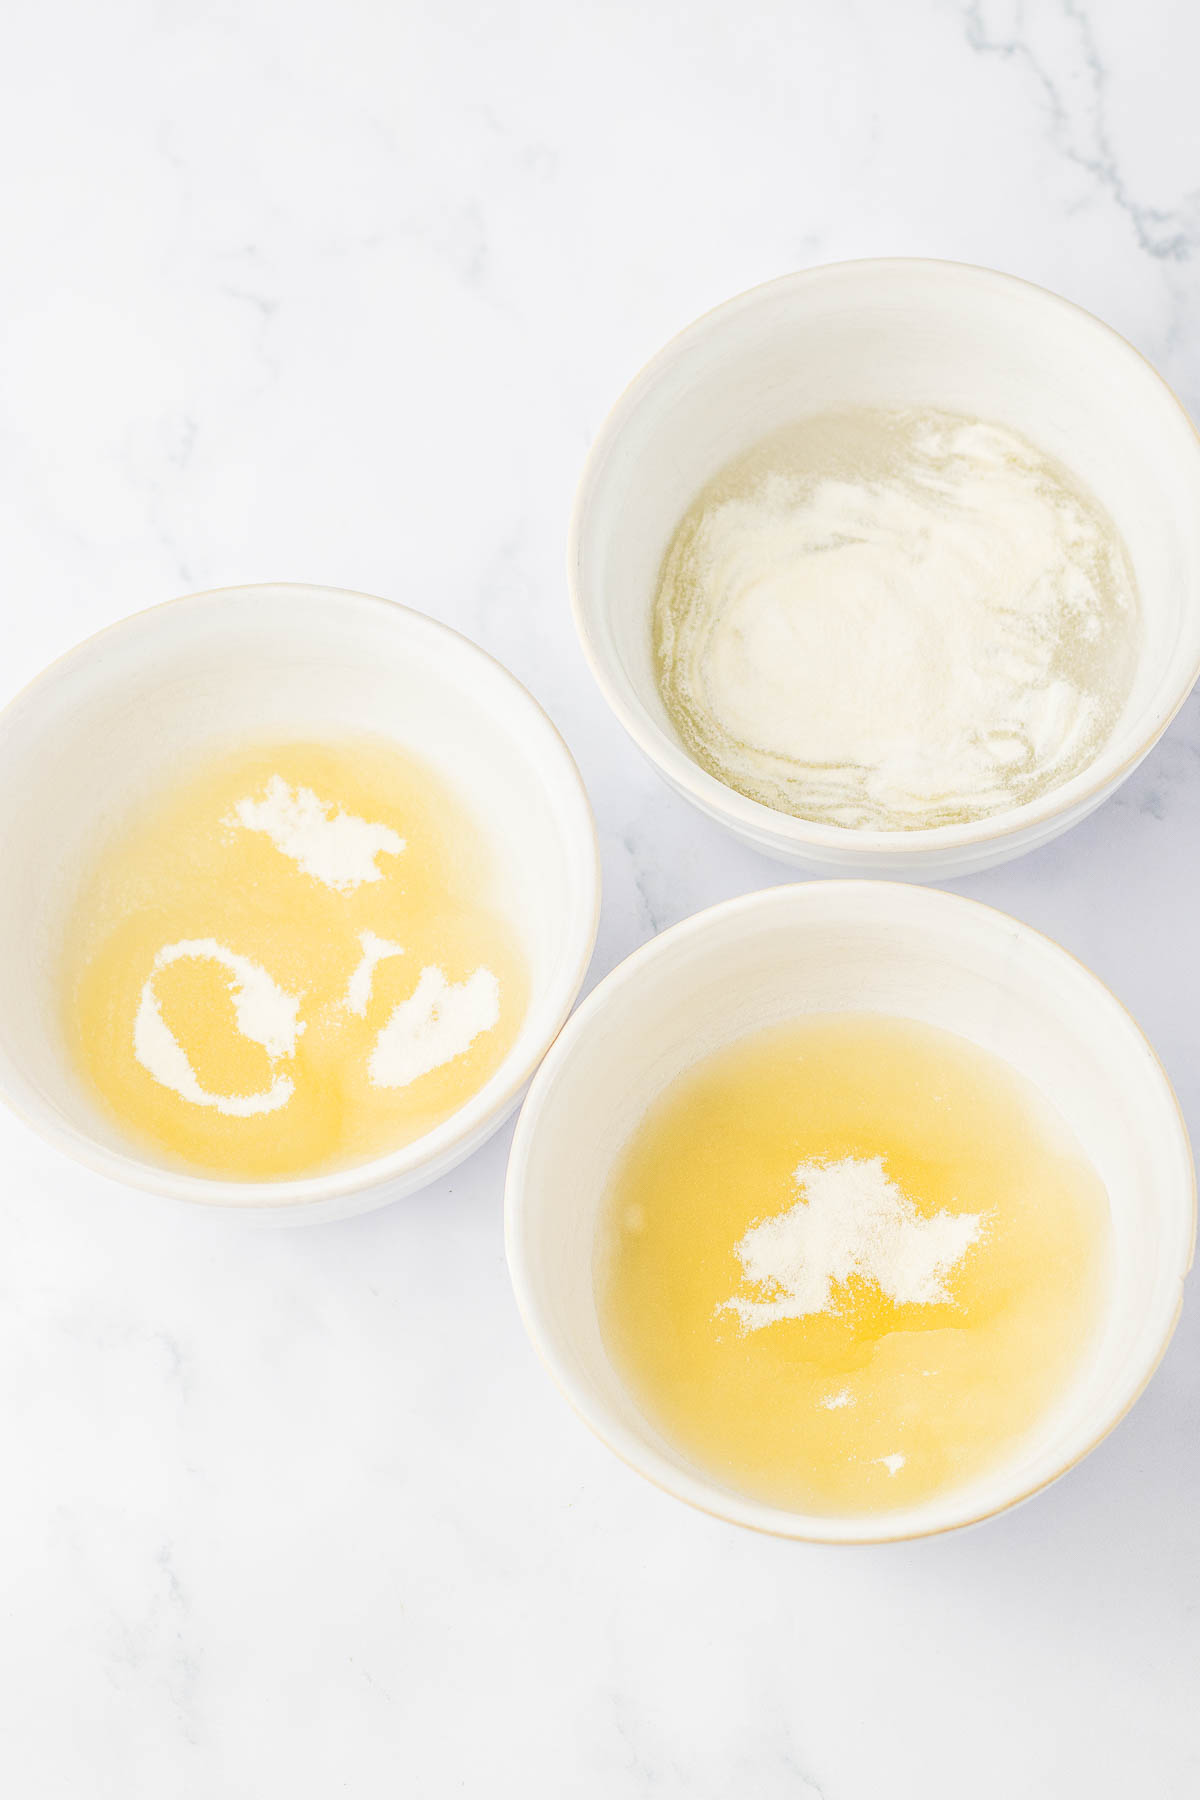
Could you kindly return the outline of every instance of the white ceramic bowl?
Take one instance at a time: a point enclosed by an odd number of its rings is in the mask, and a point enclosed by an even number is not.
[[[102,1174],[172,1198],[229,1209],[262,1221],[295,1222],[345,1216],[386,1202],[427,1183],[459,1162],[501,1124],[571,1008],[590,960],[598,918],[599,868],[592,813],[574,762],[548,717],[515,678],[463,636],[417,612],[371,596],[282,584],[227,589],[183,598],[128,618],[75,648],[41,675],[0,714],[0,837],[7,867],[0,891],[0,1095],[51,1142]],[[132,1147],[95,1103],[64,1055],[56,968],[65,914],[84,865],[129,809],[197,754],[262,736],[330,738],[365,732],[382,735],[432,762],[490,832],[499,885],[496,900],[513,922],[528,961],[531,993],[527,1014],[508,1056],[480,1091],[436,1129],[396,1152],[337,1173],[273,1182],[219,1180],[179,1171]]]
[[[565,1028],[531,1086],[513,1141],[506,1200],[507,1252],[516,1295],[529,1333],[553,1377],[585,1421],[632,1467],[677,1497],[737,1523],[795,1538],[831,1542],[888,1541],[947,1530],[995,1514],[1063,1474],[1113,1427],[1146,1384],[1172,1333],[1195,1240],[1195,1186],[1187,1134],[1166,1074],[1131,1017],[1094,975],[1049,940],[996,910],[934,890],[884,883],[834,881],[774,888],[714,907],[672,928],[632,955],[595,989]],[[1112,1283],[1101,1328],[1067,1394],[998,1468],[960,1487],[906,1509],[850,1518],[793,1512],[750,1499],[697,1468],[649,1423],[606,1353],[596,1309],[592,1272],[596,1221],[616,1160],[646,1108],[668,1083],[705,1053],[745,1033],[811,1011],[875,1011],[917,1019],[948,1029],[998,1054],[1049,1097],[1099,1171],[1110,1196],[1114,1244]]]
[[[1200,673],[1200,443],[1181,405],[1140,353],[1097,319],[1049,292],[997,272],[944,262],[900,259],[824,266],[768,283],[719,306],[675,338],[636,377],[602,427],[581,476],[570,540],[569,576],[578,630],[601,691],[635,743],[676,790],[740,836],[775,857],[840,872],[941,880],[992,866],[1047,842],[1097,807],[1144,757],[1178,710]],[[745,798],[700,768],[683,748],[661,703],[652,668],[651,611],[660,563],[680,518],[707,479],[768,432],[811,413],[851,405],[939,407],[1010,425],[1073,468],[1106,506],[1128,544],[1142,593],[1143,645],[1133,689],[1111,738],[1088,769],[1030,804],[980,822],[902,833],[863,831],[805,822]]]

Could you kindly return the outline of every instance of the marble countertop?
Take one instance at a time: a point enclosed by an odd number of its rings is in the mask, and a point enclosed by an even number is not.
[[[726,295],[793,267],[846,257],[911,252],[987,263],[1044,282],[1104,316],[1147,352],[1194,410],[1200,400],[1200,133],[1194,96],[1200,22],[1172,0],[844,0],[577,1],[123,0],[66,4],[10,9],[0,76],[0,510],[0,679],[8,692],[86,632],[177,592],[271,577],[329,583],[396,597],[457,625],[505,661],[548,707],[575,751],[599,816],[607,897],[591,981],[655,931],[713,901],[788,877],[672,797],[629,746],[591,684],[568,619],[562,560],[569,497],[588,441],[618,389],[671,332]],[[1183,1800],[1200,1790],[1200,1316],[1193,1301],[1155,1382],[1127,1421],[1076,1472],[1028,1506],[967,1534],[900,1547],[842,1551],[766,1541],[690,1512],[631,1475],[569,1415],[523,1338],[503,1268],[500,1195],[509,1132],[420,1196],[340,1227],[256,1234],[156,1205],[70,1166],[6,1116],[0,1119],[3,1481],[0,1485],[0,1780],[20,1800],[390,1800],[394,1795],[593,1800]],[[1107,979],[1148,1030],[1200,1128],[1200,702],[1194,700],[1122,793],[1061,842],[960,887],[1050,932]]]

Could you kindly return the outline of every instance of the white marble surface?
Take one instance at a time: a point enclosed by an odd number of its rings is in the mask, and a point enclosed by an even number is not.
[[[576,751],[599,815],[608,891],[593,980],[648,934],[707,903],[784,877],[669,796],[629,748],[590,684],[569,625],[562,569],[566,508],[585,445],[617,389],[672,330],[727,294],[800,264],[866,254],[921,252],[984,262],[1037,279],[1102,313],[1145,350],[1194,407],[1200,400],[1200,136],[1194,91],[1200,23],[1176,0],[774,0],[508,0],[118,0],[8,9],[0,71],[0,550],[4,689],[105,621],[183,590],[281,576],[393,595],[455,623],[504,659],[549,707]],[[355,1223],[308,1232],[244,1235],[105,1186],[1,1120],[0,1781],[20,1800],[175,1800],[483,1795],[610,1800],[1126,1800],[1185,1800],[1200,1789],[1200,1327],[1193,1303],[1154,1384],[1130,1418],[1077,1472],[1026,1508],[964,1536],[877,1551],[809,1549],[760,1540],[689,1512],[629,1475],[569,1416],[522,1337],[503,1270],[500,1202],[507,1132],[438,1188]],[[960,885],[1054,934],[1111,982],[1152,1034],[1200,1128],[1196,883],[1200,880],[1200,703],[1193,703],[1121,797],[1045,853]]]

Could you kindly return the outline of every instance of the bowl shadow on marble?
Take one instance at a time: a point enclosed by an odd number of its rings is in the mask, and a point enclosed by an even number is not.
[[[1181,1317],[1160,1368],[1140,1401],[1089,1457],[1029,1503],[994,1519],[986,1532],[969,1531],[876,1551],[918,1568],[923,1583],[966,1580],[986,1591],[983,1603],[1035,1618],[1066,1609],[1099,1635],[1134,1627],[1143,1641],[1165,1641],[1187,1600],[1186,1575],[1200,1566],[1200,1382],[1200,1315],[1185,1295]],[[963,892],[1017,905],[1030,922],[1063,938],[1128,1004],[1162,1057],[1193,1142],[1200,1142],[1200,1060],[1194,1051],[1200,1026],[1200,974],[1192,956],[1195,882],[1200,881],[1200,694],[1193,694],[1172,726],[1120,793],[1065,838],[1002,870],[954,884]]]
[[[1182,1611],[1194,1603],[1194,1572],[1200,1564],[1200,1511],[1194,1499],[1200,1488],[1200,1402],[1193,1373],[1200,1358],[1200,1320],[1184,1319],[1150,1391],[1104,1444],[1048,1491],[991,1523],[988,1529],[879,1549],[918,1576],[922,1585],[970,1582],[981,1616],[1013,1615],[1035,1632],[1039,1617],[1071,1614],[1081,1640],[1129,1633],[1138,1643],[1171,1643]]]

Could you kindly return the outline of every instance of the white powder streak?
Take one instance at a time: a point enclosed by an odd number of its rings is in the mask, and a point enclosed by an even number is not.
[[[854,1397],[849,1389],[843,1389],[823,1397],[819,1403],[824,1409],[835,1410],[854,1404]]]
[[[368,1065],[369,1078],[376,1087],[399,1088],[464,1053],[478,1036],[495,1026],[499,1017],[499,984],[493,972],[482,967],[461,983],[451,983],[436,965],[423,968],[413,994],[397,1005],[376,1040]]]
[[[359,939],[363,953],[360,961],[352,973],[348,984],[345,1002],[348,1009],[360,1017],[364,1017],[370,1000],[375,967],[382,961],[405,954],[405,948],[368,930],[361,933]]]
[[[397,855],[405,849],[405,839],[387,825],[371,822],[341,810],[303,786],[292,790],[279,774],[269,779],[264,800],[247,797],[237,802],[231,822],[267,835],[275,846],[304,872],[338,892],[349,893],[365,882],[375,882],[384,877],[375,860],[381,854]]]
[[[846,1159],[840,1162],[799,1164],[792,1177],[804,1196],[790,1210],[752,1225],[735,1247],[746,1283],[759,1291],[759,1297],[734,1296],[716,1309],[735,1311],[744,1330],[756,1330],[776,1321],[834,1310],[833,1286],[855,1276],[875,1283],[897,1304],[943,1304],[952,1299],[944,1279],[981,1233],[981,1216],[942,1211],[925,1218],[884,1171],[883,1159]]]
[[[227,970],[237,1029],[247,1038],[263,1046],[273,1062],[294,1053],[296,1040],[306,1027],[298,1018],[300,1000],[287,994],[260,965],[211,938],[178,941],[161,949],[143,986],[134,1025],[133,1045],[136,1059],[158,1082],[195,1105],[214,1107],[225,1115],[244,1117],[271,1112],[287,1104],[295,1085],[286,1074],[276,1075],[268,1089],[248,1096],[217,1095],[203,1088],[179,1042],[164,1019],[154,988],[154,974],[175,962],[187,958],[214,961]]]

